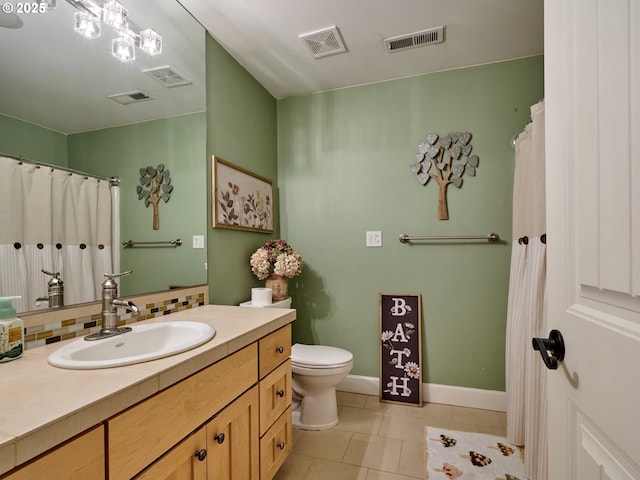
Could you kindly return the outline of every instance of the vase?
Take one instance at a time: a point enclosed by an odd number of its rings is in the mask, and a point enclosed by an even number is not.
[[[272,301],[275,302],[282,301],[288,297],[288,279],[279,275],[273,274],[265,281],[265,287],[272,289]]]

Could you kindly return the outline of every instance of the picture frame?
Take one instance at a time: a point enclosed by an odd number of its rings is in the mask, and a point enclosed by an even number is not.
[[[379,298],[380,320],[380,367],[379,371],[380,385],[379,397],[381,402],[392,403],[422,407],[422,338],[421,331],[422,315],[421,298],[420,294],[389,294],[381,293]]]
[[[274,233],[273,185],[272,181],[231,163],[216,155],[212,155],[212,227],[263,233]]]

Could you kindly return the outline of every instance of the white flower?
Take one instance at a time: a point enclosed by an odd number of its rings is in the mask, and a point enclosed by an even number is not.
[[[389,340],[394,337],[394,332],[392,331],[383,331],[381,335],[381,340],[384,342]]]
[[[405,365],[404,371],[410,378],[419,379],[420,372],[420,368],[416,362],[407,362]]]

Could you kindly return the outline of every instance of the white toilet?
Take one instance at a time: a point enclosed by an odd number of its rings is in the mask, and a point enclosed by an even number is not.
[[[338,422],[336,394],[336,387],[351,371],[353,364],[353,356],[351,352],[335,347],[320,345],[293,344],[291,353],[292,367],[293,411],[293,426],[305,430],[323,430],[333,428]]]
[[[300,429],[311,430],[323,430],[333,428],[338,422],[336,391],[336,387],[351,371],[353,364],[353,356],[351,352],[336,347],[317,345],[293,344],[291,352],[292,370],[293,409],[292,416],[293,426]],[[251,301],[243,302],[239,306],[265,308],[291,308],[292,299],[289,297],[284,300],[270,304],[258,305],[253,305]]]

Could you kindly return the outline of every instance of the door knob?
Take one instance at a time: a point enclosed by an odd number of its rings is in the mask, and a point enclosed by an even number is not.
[[[560,331],[553,329],[550,333],[549,338],[532,338],[532,345],[534,349],[539,351],[544,362],[547,368],[553,370],[558,369],[558,362],[564,360],[565,350],[565,346],[562,335]]]

